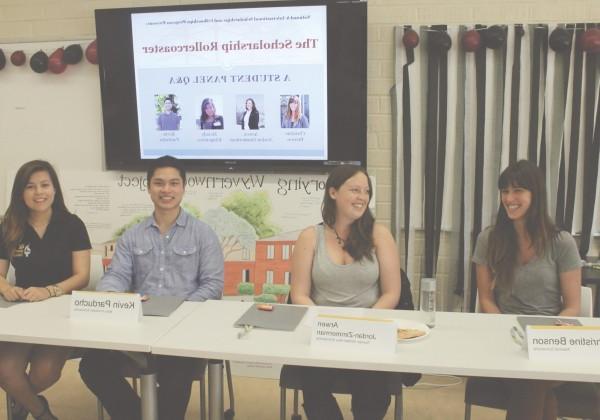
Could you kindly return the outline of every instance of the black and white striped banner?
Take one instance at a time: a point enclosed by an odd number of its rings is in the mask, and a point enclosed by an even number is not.
[[[394,90],[395,136],[393,219],[392,224],[398,239],[404,247],[403,264],[412,278],[435,276],[459,295],[465,295],[464,305],[471,308],[474,299],[470,258],[478,233],[494,221],[499,202],[497,178],[502,169],[518,159],[531,159],[545,171],[549,197],[549,207],[558,225],[579,237],[581,256],[588,256],[593,235],[600,234],[600,191],[598,165],[600,150],[600,30],[596,24],[517,25],[405,26],[396,28],[396,82]]]

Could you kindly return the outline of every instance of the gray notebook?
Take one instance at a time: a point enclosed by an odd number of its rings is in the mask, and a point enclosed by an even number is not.
[[[161,316],[165,317],[170,315],[173,312],[186,300],[182,297],[170,296],[149,296],[147,301],[142,302],[142,312],[144,316]]]
[[[527,325],[535,325],[550,326],[563,324],[566,325],[580,326],[582,325],[579,320],[570,318],[554,317],[532,316],[517,316],[517,320],[523,330],[526,331]]]
[[[273,311],[264,311],[257,309],[257,303],[246,311],[233,325],[237,327],[242,327],[247,325],[258,328],[287,331],[293,331],[300,322],[308,308],[303,306],[297,306],[282,304],[273,304]]]

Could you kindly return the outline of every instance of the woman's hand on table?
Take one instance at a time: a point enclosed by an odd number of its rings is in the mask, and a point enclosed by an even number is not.
[[[21,287],[13,286],[8,286],[8,287],[4,289],[1,293],[4,299],[8,301],[17,301],[22,300],[24,299],[23,295],[24,291]]]
[[[29,287],[22,292],[22,299],[32,302],[37,301],[41,301],[50,298],[50,293],[48,289],[43,287]]]

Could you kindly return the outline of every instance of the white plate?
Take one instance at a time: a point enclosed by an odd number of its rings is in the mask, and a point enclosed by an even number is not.
[[[417,329],[425,332],[425,334],[421,336],[413,338],[407,339],[397,339],[398,343],[405,343],[419,341],[426,338],[430,333],[430,328],[423,323],[417,321],[401,319],[395,319],[396,326],[400,329]]]

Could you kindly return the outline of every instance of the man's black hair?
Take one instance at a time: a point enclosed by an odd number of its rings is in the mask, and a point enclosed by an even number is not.
[[[177,169],[182,179],[184,186],[186,183],[186,170],[184,165],[182,161],[170,155],[166,155],[150,161],[149,166],[147,172],[147,181],[149,185],[151,180],[151,179],[157,169],[162,168],[169,167]]]

